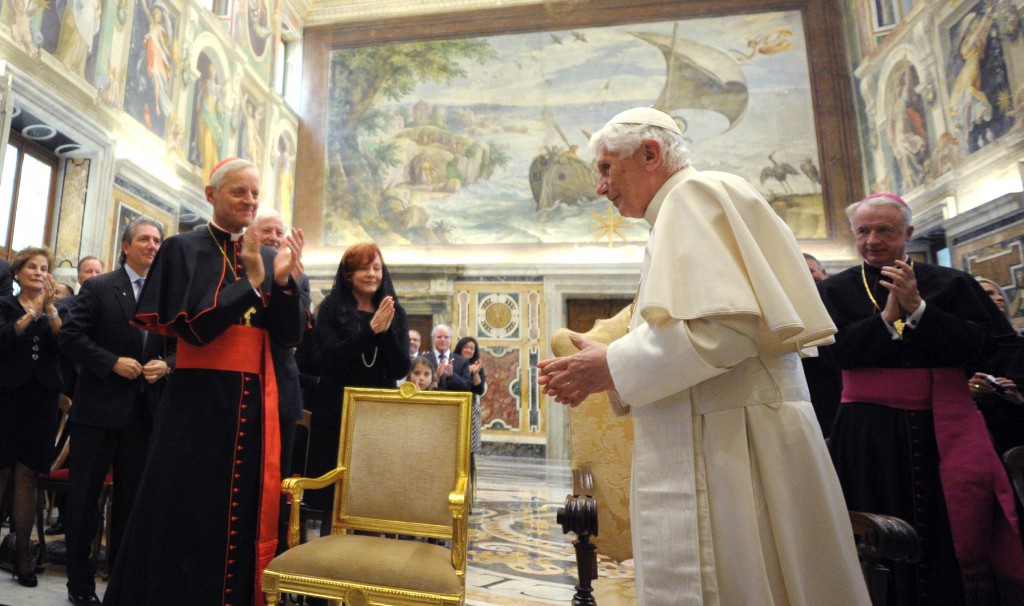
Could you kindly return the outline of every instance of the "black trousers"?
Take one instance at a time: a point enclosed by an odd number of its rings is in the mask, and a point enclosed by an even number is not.
[[[68,591],[76,595],[95,593],[95,563],[90,561],[91,547],[100,521],[99,498],[108,471],[113,470],[112,509],[108,561],[113,563],[142,476],[153,423],[141,403],[137,403],[127,425],[121,429],[111,429],[71,423],[71,440],[68,501],[65,525],[66,531]]]

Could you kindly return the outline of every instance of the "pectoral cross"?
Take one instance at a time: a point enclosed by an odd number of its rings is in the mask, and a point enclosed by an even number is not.
[[[893,322],[894,329],[902,340],[904,329],[906,325],[902,319],[898,319]]]
[[[250,307],[243,315],[244,320],[245,322],[245,326],[251,327],[251,318],[257,311],[255,307]]]

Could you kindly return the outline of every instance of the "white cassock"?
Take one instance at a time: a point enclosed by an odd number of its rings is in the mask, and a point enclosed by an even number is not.
[[[836,329],[825,311],[792,233],[747,181],[735,176],[686,168],[669,178],[649,205],[645,218],[653,226],[629,333],[609,346],[608,361],[619,398],[631,407],[635,432],[631,502],[631,518],[639,604],[651,606],[870,606],[870,601],[859,565],[845,502],[810,402],[798,350],[831,342]]]

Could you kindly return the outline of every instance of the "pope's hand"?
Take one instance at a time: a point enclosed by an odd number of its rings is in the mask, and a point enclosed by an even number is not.
[[[571,332],[570,339],[579,352],[571,356],[541,361],[538,365],[540,373],[538,383],[543,386],[545,394],[554,397],[557,402],[571,406],[577,406],[591,394],[615,388],[607,361],[607,345],[588,339],[577,333]]]

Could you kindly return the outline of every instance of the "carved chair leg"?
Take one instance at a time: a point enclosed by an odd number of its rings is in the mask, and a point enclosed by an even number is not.
[[[592,581],[598,577],[596,548],[594,544],[589,541],[589,536],[585,534],[573,542],[576,554],[580,583],[575,587],[576,591],[573,598],[572,606],[596,606],[596,601],[593,595]]]
[[[273,589],[264,589],[265,602],[265,606],[278,606],[280,599],[280,591]]]

